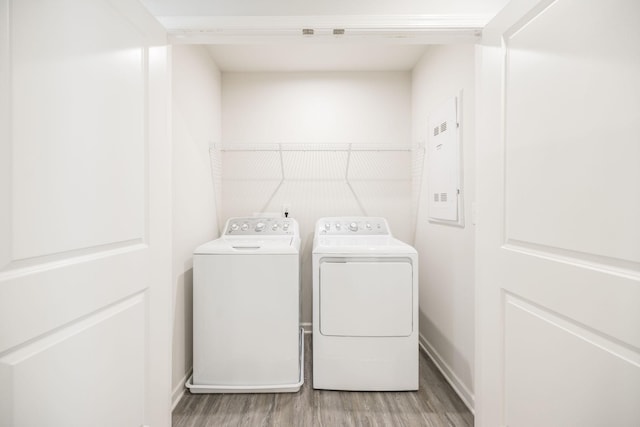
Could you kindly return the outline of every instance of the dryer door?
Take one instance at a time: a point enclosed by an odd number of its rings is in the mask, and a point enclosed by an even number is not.
[[[413,269],[409,260],[392,261],[377,260],[373,261],[321,262],[320,266],[319,311],[321,335],[340,336],[367,336],[371,337],[408,336],[413,332]]]

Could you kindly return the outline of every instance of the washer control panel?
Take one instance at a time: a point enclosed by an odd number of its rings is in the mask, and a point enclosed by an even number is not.
[[[242,217],[240,218],[230,218],[227,222],[225,228],[224,235],[294,235],[297,231],[297,222],[291,218],[261,217]]]
[[[316,234],[322,235],[390,235],[389,228],[387,222],[384,218],[374,217],[334,217],[332,218],[323,218],[318,221],[316,228]]]

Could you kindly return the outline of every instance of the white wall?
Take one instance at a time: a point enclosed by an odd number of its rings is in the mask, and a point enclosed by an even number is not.
[[[410,139],[410,111],[411,77],[409,72],[295,72],[289,73],[223,73],[223,142],[227,148],[234,144],[287,143],[331,143],[394,144],[408,146]]]
[[[464,214],[467,223],[464,228],[427,222],[426,204],[428,187],[426,165],[414,194],[419,196],[415,241],[420,261],[420,323],[421,341],[469,406],[473,406],[474,372],[474,246],[475,227],[471,222],[471,203],[474,199],[475,150],[474,145],[474,79],[475,61],[474,46],[460,45],[430,47],[413,71],[413,108],[412,137],[415,143],[424,144],[427,140],[427,121],[430,113],[443,102],[463,91],[462,102],[462,121],[461,138],[462,142]],[[414,161],[419,164],[426,160],[422,154],[417,154]]]
[[[280,213],[284,203],[290,204],[291,214],[300,223],[302,238],[303,309],[302,322],[311,322],[311,251],[314,223],[323,216],[359,215],[383,216],[387,218],[395,235],[405,241],[412,241],[411,216],[411,154],[409,150],[411,130],[411,74],[407,72],[319,72],[315,73],[223,73],[222,110],[223,175],[222,218],[247,215],[262,211]],[[375,147],[392,148],[398,151],[378,151],[372,150],[348,152],[349,143],[359,150]],[[278,151],[279,143],[285,144],[282,154]]]
[[[185,378],[192,366],[192,253],[195,247],[218,236],[218,213],[213,180],[219,171],[212,172],[212,166],[219,163],[215,157],[210,161],[210,147],[220,140],[221,127],[220,123],[221,73],[206,50],[199,46],[178,45],[172,48],[172,89],[173,93],[172,118],[173,148],[173,292],[173,373],[174,401],[180,396]]]

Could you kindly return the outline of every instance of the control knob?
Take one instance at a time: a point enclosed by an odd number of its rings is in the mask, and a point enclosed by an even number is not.
[[[234,223],[233,223],[230,228],[231,228],[232,231],[237,231],[239,228],[238,224]]]
[[[245,223],[241,226],[241,230],[244,231],[248,230],[249,226],[247,223]]]
[[[264,230],[265,226],[265,224],[261,222],[258,222],[255,227],[255,231],[260,231]]]
[[[356,232],[358,229],[358,224],[355,222],[353,222],[349,224],[349,230]]]

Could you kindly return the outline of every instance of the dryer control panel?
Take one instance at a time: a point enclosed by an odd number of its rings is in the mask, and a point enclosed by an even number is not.
[[[272,235],[276,236],[289,235],[293,235],[297,233],[298,227],[297,222],[291,218],[263,217],[242,217],[238,218],[231,218],[227,221],[223,235]]]
[[[386,219],[378,217],[333,217],[329,218],[323,218],[318,221],[316,225],[316,235],[373,235],[378,236],[391,235]]]

